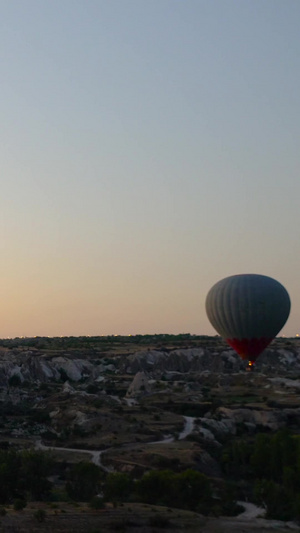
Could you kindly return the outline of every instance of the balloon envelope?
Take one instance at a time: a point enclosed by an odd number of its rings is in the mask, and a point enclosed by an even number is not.
[[[287,291],[279,282],[267,276],[252,274],[242,274],[228,277],[217,282],[210,290],[206,299],[206,310],[208,318],[215,329],[237,352],[244,359],[248,359],[252,364],[283,327],[290,313],[290,299]]]

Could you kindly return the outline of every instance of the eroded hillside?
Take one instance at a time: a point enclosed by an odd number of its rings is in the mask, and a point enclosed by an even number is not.
[[[247,372],[245,363],[217,337],[211,338],[148,336],[135,339],[126,338],[34,339],[3,341],[0,356],[0,399],[1,403],[0,434],[2,448],[25,449],[52,448],[51,455],[56,464],[72,465],[82,460],[94,461],[105,472],[125,473],[133,479],[139,479],[149,471],[167,469],[179,474],[191,468],[211,479],[216,491],[227,481],[224,472],[224,451],[229,443],[243,439],[252,444],[258,434],[273,434],[284,429],[296,436],[300,433],[300,347],[297,339],[277,339],[260,358],[253,372]],[[248,486],[234,496],[236,500],[250,497]]]

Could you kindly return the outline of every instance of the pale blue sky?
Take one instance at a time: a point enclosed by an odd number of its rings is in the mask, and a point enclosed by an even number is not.
[[[290,336],[300,332],[300,238],[299,221],[300,171],[299,154],[300,124],[300,0],[27,0],[0,0],[0,48],[1,90],[0,111],[1,153],[0,240],[1,252],[0,275],[0,336],[182,333],[215,334],[205,315],[204,303],[207,292],[216,281],[228,275],[249,272],[269,275],[280,281],[289,291],[292,302],[292,314],[282,333]]]

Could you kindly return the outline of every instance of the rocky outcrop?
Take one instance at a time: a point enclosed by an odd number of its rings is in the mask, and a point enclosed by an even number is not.
[[[241,408],[233,409],[220,407],[212,417],[208,416],[197,419],[197,431],[207,440],[222,440],[229,435],[236,435],[240,427],[243,426],[243,431],[247,431],[250,433],[255,433],[262,430],[275,432],[283,428],[293,425],[300,426],[300,408],[290,409],[291,408],[269,409],[253,409]]]
[[[152,350],[137,352],[128,356],[125,361],[121,363],[124,371],[128,373],[134,374],[140,371],[155,373],[168,372],[190,373],[195,372],[199,373],[207,371],[224,375],[244,371],[247,366],[247,362],[242,361],[238,355],[233,350],[229,349],[219,351],[212,351],[202,348],[195,348],[191,349],[181,349],[168,352],[164,351]],[[259,372],[268,373],[281,376],[283,372],[296,372],[300,373],[300,354],[298,349],[289,350],[285,349],[268,349],[258,358],[255,369]]]
[[[259,410],[243,408],[235,409],[231,409],[222,407],[217,410],[217,415],[220,416],[223,422],[229,420],[236,428],[239,424],[243,424],[249,427],[250,429],[258,426],[265,429],[273,430],[277,430],[284,425],[284,417],[282,411],[268,410]]]
[[[37,355],[30,352],[15,354],[8,352],[0,355],[0,386],[7,386],[11,377],[15,375],[19,377],[21,383],[25,381],[36,382],[59,381],[68,379],[74,382],[87,378],[92,378],[96,379],[100,374],[100,370],[98,366],[86,360],[63,356],[50,358],[43,355]]]
[[[135,376],[127,391],[126,396],[128,398],[133,398],[149,393],[151,389],[148,379],[145,373],[143,372],[138,372]]]
[[[138,371],[151,372],[177,372],[181,373],[196,372],[200,372],[208,369],[213,372],[238,371],[245,365],[238,356],[231,350],[225,351],[220,354],[216,353],[212,353],[202,348],[175,350],[168,352],[153,350],[137,352],[127,357],[124,363],[124,370],[128,373],[137,373]]]
[[[17,352],[10,350],[0,352],[0,386],[4,387],[8,385],[11,376],[17,376],[21,383],[25,381],[42,383],[52,381],[66,381],[77,382],[81,381],[100,382],[106,373],[124,373],[135,375],[139,372],[143,372],[152,377],[160,379],[163,373],[167,379],[178,379],[175,374],[182,375],[190,373],[196,374],[200,380],[210,374],[219,374],[225,386],[226,376],[245,371],[246,365],[233,350],[229,349],[217,351],[211,351],[207,348],[190,348],[169,351],[157,350],[147,350],[136,352],[127,356],[123,355],[115,358],[113,364],[106,362],[104,358],[101,362],[81,357],[77,357],[66,354],[52,356],[30,351],[22,352]],[[257,361],[256,370],[274,378],[278,378],[278,386],[300,388],[300,382],[294,379],[298,374],[300,377],[300,358],[299,349],[288,349],[266,350]],[[285,382],[279,380],[284,374]]]

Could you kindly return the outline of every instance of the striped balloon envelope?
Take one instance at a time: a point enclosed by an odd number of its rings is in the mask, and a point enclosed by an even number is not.
[[[225,278],[216,283],[210,290],[206,299],[206,310],[208,318],[215,329],[244,360],[248,360],[251,367],[257,358],[280,331],[288,319],[291,305],[289,295],[285,288],[276,280],[267,276],[255,274],[241,274]]]

